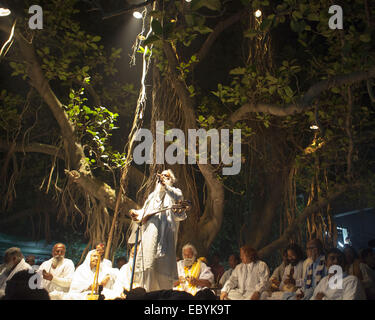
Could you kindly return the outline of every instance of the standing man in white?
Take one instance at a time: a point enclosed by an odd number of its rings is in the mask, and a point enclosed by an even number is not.
[[[180,189],[173,187],[176,179],[172,171],[169,169],[162,172],[158,177],[154,191],[149,196],[145,202],[142,209],[129,211],[132,219],[138,223],[142,222],[139,237],[141,242],[140,247],[137,251],[136,261],[140,261],[140,270],[135,270],[142,275],[142,280],[140,284],[146,291],[167,290],[173,288],[173,283],[177,278],[176,249],[179,222],[185,220],[187,216],[184,211],[174,210],[170,209],[153,215],[153,213],[164,208],[169,208],[184,198]],[[131,237],[134,237],[134,232]]]

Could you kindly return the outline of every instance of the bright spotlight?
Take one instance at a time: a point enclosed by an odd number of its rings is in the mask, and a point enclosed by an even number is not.
[[[185,0],[187,3],[188,1],[188,3],[192,1],[193,0]]]
[[[143,17],[142,13],[138,12],[139,11],[135,11],[134,10],[133,15],[136,19],[141,19]]]
[[[320,128],[318,126],[314,124],[315,125],[311,125],[310,128],[312,130],[317,130]]]
[[[0,16],[6,16],[10,15],[11,11],[7,8],[0,8]]]
[[[254,12],[255,17],[260,18],[262,14],[261,10],[258,9],[255,13]]]

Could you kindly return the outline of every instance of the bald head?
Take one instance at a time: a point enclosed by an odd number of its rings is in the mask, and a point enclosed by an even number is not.
[[[55,244],[52,250],[52,256],[55,257],[64,257],[65,255],[66,250],[66,246],[62,243],[59,243]]]

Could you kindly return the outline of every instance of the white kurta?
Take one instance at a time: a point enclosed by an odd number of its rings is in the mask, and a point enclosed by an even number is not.
[[[5,271],[4,269],[3,271],[0,278],[0,298],[1,298],[5,295],[6,283],[9,280],[17,273],[24,270],[32,270],[30,265],[28,263],[27,264],[23,258],[8,275]]]
[[[267,265],[265,262],[258,260],[257,262],[253,262],[246,264],[242,263],[236,266],[229,279],[225,284],[221,292],[228,292],[228,298],[232,300],[249,300],[255,291],[261,293],[267,289],[268,282],[270,273]]]
[[[42,277],[42,271],[44,270],[52,274],[53,278],[51,281],[43,279],[41,283],[42,287],[48,291],[51,300],[59,300],[63,299],[64,294],[66,294],[69,290],[75,269],[73,261],[69,259],[65,258],[63,260],[56,268],[52,268],[53,257],[47,261],[43,262],[40,266],[38,270],[38,274]]]
[[[367,264],[363,263],[359,263],[359,267],[362,274],[363,279],[361,281],[364,288],[365,289],[375,288],[375,282],[374,273],[373,271]],[[348,271],[348,274],[353,274],[353,264],[351,264]]]
[[[212,287],[214,284],[214,275],[212,272],[210,267],[206,265],[203,261],[200,261],[200,272],[198,278],[198,279],[203,280],[208,280],[211,284]],[[181,260],[177,262],[178,277],[185,277],[184,264],[184,260]],[[195,295],[196,293],[197,292],[207,287],[204,287],[196,286],[193,291],[195,292],[190,292],[188,287],[186,287],[184,291]],[[174,290],[178,289],[175,286]]]
[[[142,227],[139,236],[141,242],[136,259],[138,267],[138,260],[140,263],[140,269],[136,269],[142,274],[141,285],[147,291],[153,291],[165,289],[172,289],[173,283],[177,278],[176,252],[176,246],[179,222],[186,219],[186,213],[178,214],[174,214],[171,209],[166,211],[159,213],[151,217]],[[159,199],[159,194],[155,191],[150,194],[145,203],[143,208],[138,210],[134,210],[138,215],[139,219],[163,208],[170,207],[178,201],[183,199],[181,190],[170,186],[165,186],[166,191],[163,197]],[[129,243],[135,243],[134,232],[129,240]]]
[[[230,277],[233,271],[233,269],[231,268],[227,270],[223,273],[223,274],[219,281],[219,284],[223,287],[226,282]]]
[[[118,275],[114,284],[112,291],[112,296],[113,298],[118,297],[120,297],[121,293],[125,290],[129,291],[130,289],[131,280],[133,264],[133,259],[130,259],[127,263],[122,266],[118,273]],[[139,273],[135,272],[132,287],[133,289],[140,286],[140,277]]]
[[[71,283],[69,292],[64,296],[64,300],[87,300],[87,295],[91,293],[89,287],[93,284],[95,275],[95,268],[92,270],[90,266],[90,259],[85,259],[84,263],[79,266],[75,271]],[[110,277],[110,279],[104,287],[102,293],[107,298],[107,294],[112,297],[111,290],[115,281],[116,275],[116,271],[115,271],[105,263],[100,263],[98,282],[100,283],[108,274]]]
[[[298,287],[302,287],[304,283],[303,261],[301,261],[297,263],[297,264],[294,268],[293,278],[296,282],[296,286]],[[283,273],[282,281],[280,285],[280,290],[281,290],[284,284],[284,281],[289,277],[291,270],[292,265],[290,264],[288,264],[285,268],[284,275]]]
[[[320,292],[324,293],[325,295],[322,300],[366,300],[365,292],[360,282],[357,277],[349,275],[344,276],[342,283],[342,289],[331,289],[329,285],[329,277],[327,276],[322,279],[316,287],[312,296],[310,300],[315,300],[316,295]]]

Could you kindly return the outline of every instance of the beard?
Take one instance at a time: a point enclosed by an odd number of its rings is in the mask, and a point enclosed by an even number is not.
[[[52,266],[55,268],[62,263],[62,262],[64,258],[64,256],[54,256],[52,262]]]
[[[196,257],[192,257],[194,258],[186,258],[183,260],[184,264],[185,267],[189,267],[193,265],[196,259]]]

